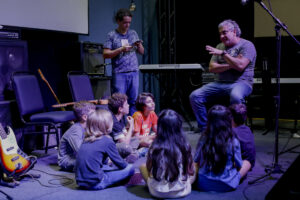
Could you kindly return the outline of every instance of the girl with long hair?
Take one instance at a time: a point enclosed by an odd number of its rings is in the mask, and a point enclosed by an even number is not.
[[[111,185],[118,183],[123,180],[130,176],[134,174],[134,169],[132,165],[125,162],[121,157],[112,138],[108,135],[112,130],[113,123],[112,116],[110,112],[106,110],[96,110],[88,116],[86,127],[85,137],[84,141],[79,150],[76,161],[76,172],[75,172],[77,184],[82,188],[87,189],[98,190],[103,189]],[[107,163],[108,157],[112,161],[115,166],[113,167],[108,166]]]
[[[159,116],[157,130],[157,135],[152,144],[148,152],[146,165],[141,165],[140,170],[148,186],[150,192],[152,196],[160,198],[175,198],[187,196],[191,191],[191,185],[194,180],[194,167],[191,150],[191,147],[186,138],[182,130],[182,119],[180,115],[174,111],[169,109],[166,109],[161,112]]]
[[[194,160],[196,163],[196,168],[198,169],[196,187],[203,191],[209,191],[224,192],[236,189],[239,184],[241,177],[245,175],[242,166],[243,162],[241,156],[240,144],[238,140],[235,136],[232,130],[232,120],[231,113],[228,108],[220,105],[215,105],[208,111],[208,118],[207,127],[203,134],[200,138],[197,146]]]

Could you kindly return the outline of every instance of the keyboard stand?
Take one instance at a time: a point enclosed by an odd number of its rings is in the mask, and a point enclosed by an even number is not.
[[[183,105],[182,97],[183,95],[181,89],[185,86],[179,84],[183,81],[180,81],[180,73],[190,70],[194,71],[197,70],[201,70],[202,73],[204,70],[200,64],[161,64],[159,65],[140,65],[140,69],[142,73],[147,73],[151,75],[149,76],[154,76],[159,81],[161,98],[160,102],[163,108],[171,108],[177,111],[182,116],[189,126],[192,132],[194,128],[190,121]]]

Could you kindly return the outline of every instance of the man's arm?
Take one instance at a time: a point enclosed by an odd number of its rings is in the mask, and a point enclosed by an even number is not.
[[[226,71],[230,69],[230,65],[226,63],[224,64],[220,64],[216,62],[212,61],[209,64],[209,72],[216,73],[220,73]]]
[[[227,63],[223,64],[220,64],[214,61],[211,61],[209,65],[209,71],[214,73],[218,73],[223,72],[230,69],[234,69],[241,72],[242,71],[247,67],[250,62],[250,60],[249,59],[244,57],[240,54],[236,57],[232,57],[230,54],[226,53],[226,51],[215,48],[211,46],[207,45],[206,48],[207,51],[209,51],[209,54],[223,56],[223,57]]]
[[[247,67],[250,62],[251,61],[247,58],[243,57],[244,56],[240,54],[236,57],[232,57],[232,56],[228,54],[224,54],[223,58],[224,58],[227,63],[229,64],[230,68],[234,69],[240,72],[241,72]]]
[[[123,46],[121,47],[120,47],[116,49],[112,50],[110,49],[104,48],[103,52],[103,56],[105,59],[109,58],[107,59],[113,58],[123,52],[127,52],[131,50],[132,48],[132,46]]]

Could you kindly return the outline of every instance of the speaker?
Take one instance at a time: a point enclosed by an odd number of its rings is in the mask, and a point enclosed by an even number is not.
[[[293,200],[300,199],[300,154],[288,169],[281,177],[279,180],[265,197],[266,200],[279,199],[286,199]]]
[[[81,45],[81,56],[83,68],[83,72],[84,71],[89,74],[102,75],[106,75],[106,68],[104,63],[105,63],[103,56],[103,45],[99,43],[83,42]]]
[[[111,77],[97,77],[90,76],[90,78],[94,94],[95,94],[95,98],[98,99],[103,98],[101,99],[106,99],[111,96]]]
[[[13,99],[12,88],[12,86],[10,80],[11,74],[16,71],[24,71],[28,70],[28,59],[27,44],[25,41],[17,40],[0,40],[0,101]]]

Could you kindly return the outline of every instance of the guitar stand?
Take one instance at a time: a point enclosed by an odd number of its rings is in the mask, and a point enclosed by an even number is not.
[[[31,174],[27,173],[22,175],[18,177],[12,178],[14,177],[5,177],[3,173],[2,174],[0,180],[0,185],[3,186],[12,188],[16,188],[15,187],[20,185],[20,181],[24,178],[28,178],[27,177],[35,179],[39,178],[42,176],[39,174]]]
[[[19,185],[21,184],[19,182],[14,180],[6,181],[4,181],[1,177],[0,181],[0,185],[3,186],[7,187],[14,188]]]
[[[26,177],[36,178],[40,178],[42,176],[39,174],[32,174],[28,173],[29,170],[33,168],[34,164],[37,162],[37,158],[34,156],[28,156],[28,158],[30,161],[30,166],[28,166],[26,170],[25,170],[21,173],[16,175],[16,173],[15,172],[21,168],[20,162],[17,168],[12,172],[9,174],[5,173],[0,167],[0,185],[8,187],[13,188],[19,185],[20,185],[20,183],[19,181]]]

